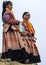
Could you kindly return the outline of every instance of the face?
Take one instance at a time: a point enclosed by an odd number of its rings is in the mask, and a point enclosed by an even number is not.
[[[24,15],[24,19],[27,20],[31,19],[30,18],[30,14],[28,13],[27,13]]]
[[[8,4],[6,7],[10,10],[12,10],[12,4]]]

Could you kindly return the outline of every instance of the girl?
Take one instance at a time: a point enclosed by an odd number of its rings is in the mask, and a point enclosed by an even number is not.
[[[3,41],[2,46],[2,57],[0,58],[4,59],[9,58],[13,61],[20,61],[22,57],[23,57],[23,60],[25,55],[23,48],[25,46],[21,43],[24,43],[22,39],[21,35],[19,31],[18,24],[19,26],[20,21],[16,20],[12,11],[12,2],[10,1],[4,1],[3,4],[3,10],[2,14],[3,28],[3,36],[2,43]],[[23,53],[23,56],[22,55]]]
[[[23,37],[24,44],[25,46],[24,47],[26,52],[26,56],[27,60],[31,63],[36,63],[41,62],[39,53],[35,43],[36,43],[36,38],[34,37],[35,33],[35,31],[30,21],[29,22],[30,16],[29,12],[24,12],[22,16],[23,19],[22,24],[24,28],[24,30],[25,31],[21,32],[22,39]]]

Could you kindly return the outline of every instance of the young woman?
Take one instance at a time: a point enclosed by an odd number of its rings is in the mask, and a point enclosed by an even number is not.
[[[25,31],[21,32],[22,39],[23,37],[24,44],[25,46],[24,47],[26,52],[27,58],[30,62],[31,63],[37,63],[41,62],[39,53],[37,47],[35,43],[36,43],[36,38],[34,37],[35,33],[35,31],[30,21],[29,22],[30,17],[30,13],[28,12],[24,12],[22,16],[23,19],[22,24],[24,28],[24,30]]]
[[[2,41],[3,43],[2,43],[2,57],[1,57],[2,59],[10,58],[12,61],[16,60],[15,61],[20,61],[22,57],[24,57],[24,56],[22,56],[22,53],[23,55],[26,55],[23,53],[24,51],[23,51],[23,44],[22,45],[23,41],[20,32],[19,32],[19,28],[18,28],[19,23],[21,22],[15,19],[13,12],[12,12],[12,2],[11,1],[5,1],[3,3],[2,21],[3,21],[3,38]],[[22,57],[21,56],[22,56]]]

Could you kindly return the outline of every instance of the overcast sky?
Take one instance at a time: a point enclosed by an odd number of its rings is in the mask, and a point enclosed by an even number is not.
[[[38,64],[41,65],[46,65],[46,0],[11,0],[13,4],[13,11],[16,19],[20,20],[21,21],[22,20],[22,16],[23,12],[27,11],[30,12],[31,16],[31,18],[30,19],[34,27],[36,32],[35,35],[35,36],[37,39],[36,45],[37,45],[41,58],[41,63]],[[1,18],[2,8],[2,2],[5,0],[0,0],[0,52],[2,52],[2,22]]]

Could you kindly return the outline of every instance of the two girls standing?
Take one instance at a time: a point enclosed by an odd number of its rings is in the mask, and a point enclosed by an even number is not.
[[[20,63],[29,64],[33,64],[34,62],[35,65],[39,62],[41,61],[40,58],[40,56],[37,48],[35,44],[36,42],[36,40],[34,36],[35,35],[35,31],[32,25],[29,20],[30,19],[30,15],[29,12],[24,12],[22,18],[23,16],[23,21],[21,22],[18,20],[16,20],[12,11],[12,2],[10,1],[4,1],[3,4],[3,10],[2,14],[3,28],[3,38],[2,43],[3,41],[2,46],[2,57],[0,58],[4,59],[9,58],[13,61],[19,61]]]

